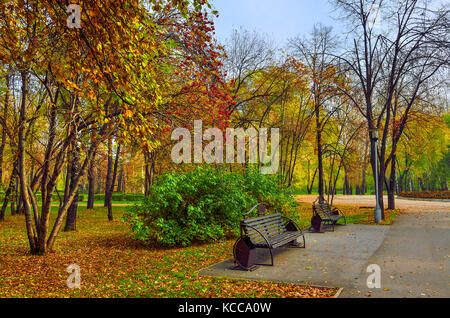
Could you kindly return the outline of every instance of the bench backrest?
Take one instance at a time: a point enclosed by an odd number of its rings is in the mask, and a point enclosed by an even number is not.
[[[241,221],[241,226],[245,233],[250,239],[254,244],[263,243],[265,242],[263,238],[259,235],[258,231],[262,234],[269,239],[276,236],[286,232],[286,226],[282,218],[281,214],[272,214],[249,219]]]
[[[332,215],[333,215],[331,208],[331,207],[328,203],[324,202],[326,203],[314,204],[313,206],[314,212],[320,216],[321,217],[328,217]]]

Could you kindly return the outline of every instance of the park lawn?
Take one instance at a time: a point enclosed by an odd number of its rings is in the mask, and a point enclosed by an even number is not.
[[[111,222],[107,221],[105,208],[97,208],[90,210],[80,208],[78,212],[77,232],[61,232],[55,244],[56,251],[44,256],[29,255],[23,216],[7,216],[6,221],[0,224],[0,297],[189,297],[283,297],[294,298],[327,297],[333,296],[338,289],[329,289],[306,287],[297,285],[203,277],[197,276],[197,271],[203,268],[232,257],[233,240],[182,248],[165,249],[148,247],[132,238],[128,226],[119,220],[127,207],[114,206],[115,221]],[[78,264],[81,270],[81,289],[70,289],[65,285],[69,274],[65,269],[71,264]],[[53,207],[53,218],[57,208]]]
[[[348,224],[368,224],[375,225],[374,216],[374,209],[370,208],[355,206],[335,205],[335,207],[339,208],[344,214],[346,216],[346,220]],[[311,223],[312,211],[312,206],[310,203],[298,202],[298,206],[295,211],[291,216],[299,225],[302,229],[306,229],[310,227]],[[397,210],[385,210],[385,219],[377,225],[389,225],[393,223],[400,210],[396,209]],[[344,223],[342,218],[338,223]]]

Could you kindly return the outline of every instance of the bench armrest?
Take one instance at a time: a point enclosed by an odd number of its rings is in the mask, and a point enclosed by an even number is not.
[[[339,208],[335,207],[333,207],[332,212],[333,213],[337,213],[337,215],[342,215],[344,219],[345,223],[346,224],[347,224],[346,220],[346,216],[345,215]]]
[[[294,221],[290,218],[282,215],[281,217],[285,219],[294,225],[295,228],[303,234],[302,230],[295,221]]]
[[[333,213],[337,212],[337,214],[345,216],[344,215],[344,214],[340,209],[336,207],[332,207],[332,211],[331,212]]]
[[[267,238],[258,230],[254,227],[249,225],[241,225],[241,226],[250,228],[255,231],[258,235],[262,237],[267,244],[268,246],[272,247]],[[247,233],[246,234],[248,237]]]
[[[243,214],[244,221],[247,217],[248,216],[260,205],[259,203],[253,207],[249,212]]]

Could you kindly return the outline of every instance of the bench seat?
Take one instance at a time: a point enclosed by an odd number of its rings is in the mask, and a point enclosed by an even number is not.
[[[299,232],[295,232],[289,231],[268,239],[269,244],[272,248],[276,248],[289,244],[289,243],[294,241],[299,237],[303,235],[303,234]],[[259,248],[266,248],[270,247],[266,244],[262,243],[258,243],[254,245]]]

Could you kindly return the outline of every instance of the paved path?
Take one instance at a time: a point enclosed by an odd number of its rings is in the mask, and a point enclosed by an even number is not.
[[[306,233],[307,249],[276,249],[274,267],[261,267],[253,272],[231,270],[233,262],[229,260],[200,271],[200,275],[223,276],[237,278],[276,281],[332,287],[345,287],[340,297],[450,297],[450,277],[449,273],[450,247],[450,202],[414,201],[397,199],[397,207],[403,210],[392,226],[350,225],[337,227],[335,232],[329,232],[322,234]],[[337,196],[334,204],[366,206],[373,206],[373,196]],[[366,269],[369,264],[378,264],[381,269],[381,289],[368,289],[366,283],[368,275]],[[298,199],[305,202],[313,202],[315,196],[299,196]],[[258,253],[260,260],[267,260],[267,251],[263,250]]]
[[[398,298],[407,297],[450,297],[450,278],[449,271],[450,249],[450,213],[445,212],[437,213],[427,212],[429,213],[404,214],[400,215],[387,233],[383,242],[380,247],[370,258],[352,287],[344,288],[341,297],[394,297]],[[381,289],[370,289],[366,287],[367,274],[364,269],[370,264],[378,264],[381,269]]]

